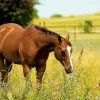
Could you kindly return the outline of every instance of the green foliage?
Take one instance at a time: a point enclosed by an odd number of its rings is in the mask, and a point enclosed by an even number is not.
[[[37,0],[4,0],[0,2],[0,24],[8,23],[12,23],[11,22],[17,23],[21,25],[27,25],[31,19],[35,16],[38,16],[36,15],[37,11],[35,10],[33,9],[35,8],[33,8],[36,3]]]
[[[38,11],[35,7],[32,15],[35,19],[39,18],[38,13]]]
[[[64,17],[60,14],[55,14],[51,16],[51,18],[55,18]]]
[[[84,32],[89,33],[91,32],[92,26],[93,26],[91,21],[87,20],[84,22],[84,24],[83,29],[84,27]]]

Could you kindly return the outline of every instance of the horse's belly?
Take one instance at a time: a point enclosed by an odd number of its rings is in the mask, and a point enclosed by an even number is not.
[[[16,64],[20,64],[21,63],[19,55],[19,53],[15,52],[10,52],[12,53],[8,52],[4,52],[3,55],[7,60],[11,62]]]
[[[33,66],[35,62],[33,59],[33,55],[31,53],[31,56],[30,56],[26,54],[23,56],[23,59],[21,59],[21,56],[18,51],[15,52],[13,51],[8,50],[4,52],[3,55],[7,60],[13,63],[18,64],[22,64],[23,63]]]

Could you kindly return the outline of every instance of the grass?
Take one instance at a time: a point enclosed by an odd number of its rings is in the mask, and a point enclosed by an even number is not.
[[[53,54],[54,53],[51,53],[47,62],[47,66],[45,74],[44,74],[42,87],[39,95],[38,100],[100,100],[100,34],[77,34],[76,41],[74,41],[73,34],[70,35],[73,46],[73,51],[72,58],[74,67],[74,71],[72,74],[68,75],[67,75],[61,65],[55,58]],[[14,65],[13,68],[13,69],[9,77],[10,77],[9,83],[9,87],[4,89],[0,88],[0,100],[21,100],[23,92],[24,94],[24,91],[27,95],[26,100],[37,100],[36,96],[35,98],[36,79],[36,72],[34,68],[33,69],[31,73],[32,84],[32,88],[29,90],[26,86],[22,71],[22,66],[18,65]],[[76,61],[82,48],[84,48],[84,50],[82,58],[79,64],[76,67]],[[61,34],[64,36],[67,34]]]

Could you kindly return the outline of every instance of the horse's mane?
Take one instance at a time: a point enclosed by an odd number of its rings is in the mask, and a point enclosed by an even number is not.
[[[36,25],[31,25],[34,27],[38,30],[42,31],[43,33],[55,36],[62,38],[66,41],[69,46],[72,46],[71,42],[68,40],[67,40],[61,36],[57,33],[49,30],[47,28]]]
[[[44,27],[41,27],[37,25],[33,25],[36,29],[41,31],[45,33],[46,34],[57,36],[60,36],[55,32],[51,31]]]

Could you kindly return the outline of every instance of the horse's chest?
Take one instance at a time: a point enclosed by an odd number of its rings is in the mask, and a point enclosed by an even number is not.
[[[40,53],[35,57],[34,62],[35,65],[40,64],[41,65],[45,63],[46,63],[47,60],[49,55],[48,53],[42,52],[44,53]]]

